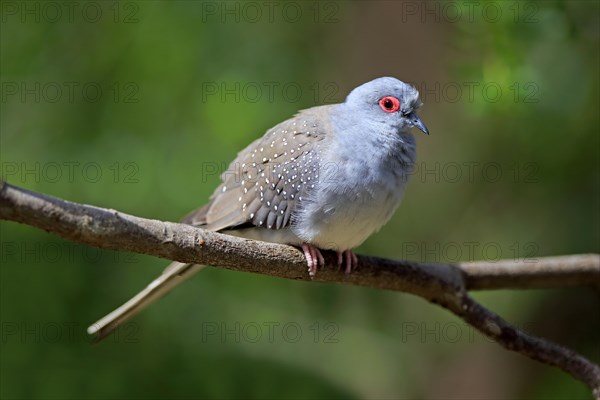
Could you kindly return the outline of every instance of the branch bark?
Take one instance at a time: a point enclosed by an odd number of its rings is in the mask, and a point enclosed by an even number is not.
[[[538,258],[533,262],[504,260],[495,263],[471,262],[452,265],[388,260],[375,257],[359,256],[358,268],[349,275],[343,274],[332,268],[321,269],[314,280],[347,284],[404,292],[419,296],[447,309],[505,348],[550,365],[557,366],[589,386],[596,398],[600,398],[600,367],[584,357],[565,347],[521,331],[478,303],[468,295],[468,290],[518,288],[541,288],[585,286],[600,288],[600,256],[595,254]],[[291,246],[248,240],[205,230],[187,225],[141,218],[112,210],[74,203],[22,189],[0,181],[0,219],[19,222],[51,232],[66,239],[106,249],[131,251],[186,263],[206,264],[239,271],[250,272],[296,280],[310,280],[302,252]],[[336,265],[335,255],[327,252],[325,256],[327,265]]]

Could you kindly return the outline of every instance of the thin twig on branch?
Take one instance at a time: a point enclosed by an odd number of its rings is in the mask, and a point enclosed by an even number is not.
[[[411,293],[444,307],[507,349],[518,352],[528,357],[562,369],[591,388],[595,397],[600,398],[600,367],[569,349],[544,339],[533,336],[518,329],[478,303],[468,295],[467,290],[513,288],[542,288],[576,286],[600,287],[600,256],[595,254],[539,258],[534,262],[499,261],[495,263],[473,262],[454,265],[395,261],[373,257],[359,256],[358,268],[348,276],[332,268],[320,270],[314,281],[342,283]],[[302,252],[291,246],[249,240],[208,231],[183,224],[140,218],[112,210],[74,203],[33,192],[0,182],[0,219],[24,223],[50,232],[67,239],[106,249],[130,251],[186,263],[206,264],[233,270],[256,273],[297,280],[309,280]],[[328,252],[325,256],[328,265],[335,265],[335,255]]]

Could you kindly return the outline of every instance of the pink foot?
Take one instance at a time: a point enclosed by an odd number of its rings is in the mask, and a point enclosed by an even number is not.
[[[315,276],[319,266],[324,267],[325,263],[323,256],[318,248],[307,243],[303,243],[302,247],[307,262],[309,275],[311,278]]]
[[[338,261],[338,267],[341,267],[344,263],[346,264],[345,271],[346,274],[350,274],[352,269],[356,267],[358,263],[357,256],[350,250],[346,250],[342,252],[337,251]]]

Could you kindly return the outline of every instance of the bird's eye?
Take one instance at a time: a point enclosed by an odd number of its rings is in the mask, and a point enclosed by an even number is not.
[[[389,113],[396,112],[400,109],[400,100],[395,97],[391,96],[387,96],[382,98],[379,102],[379,104],[382,110]]]

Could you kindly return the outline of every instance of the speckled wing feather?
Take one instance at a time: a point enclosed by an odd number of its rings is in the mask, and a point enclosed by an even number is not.
[[[208,204],[184,218],[183,222],[204,227],[215,231],[249,225],[271,229],[281,229],[289,226],[292,220],[292,216],[303,196],[315,187],[319,172],[319,157],[323,149],[323,142],[329,129],[328,106],[321,106],[302,111],[294,117],[268,130],[264,136],[258,139],[242,150],[221,177],[222,183],[213,194]]]

